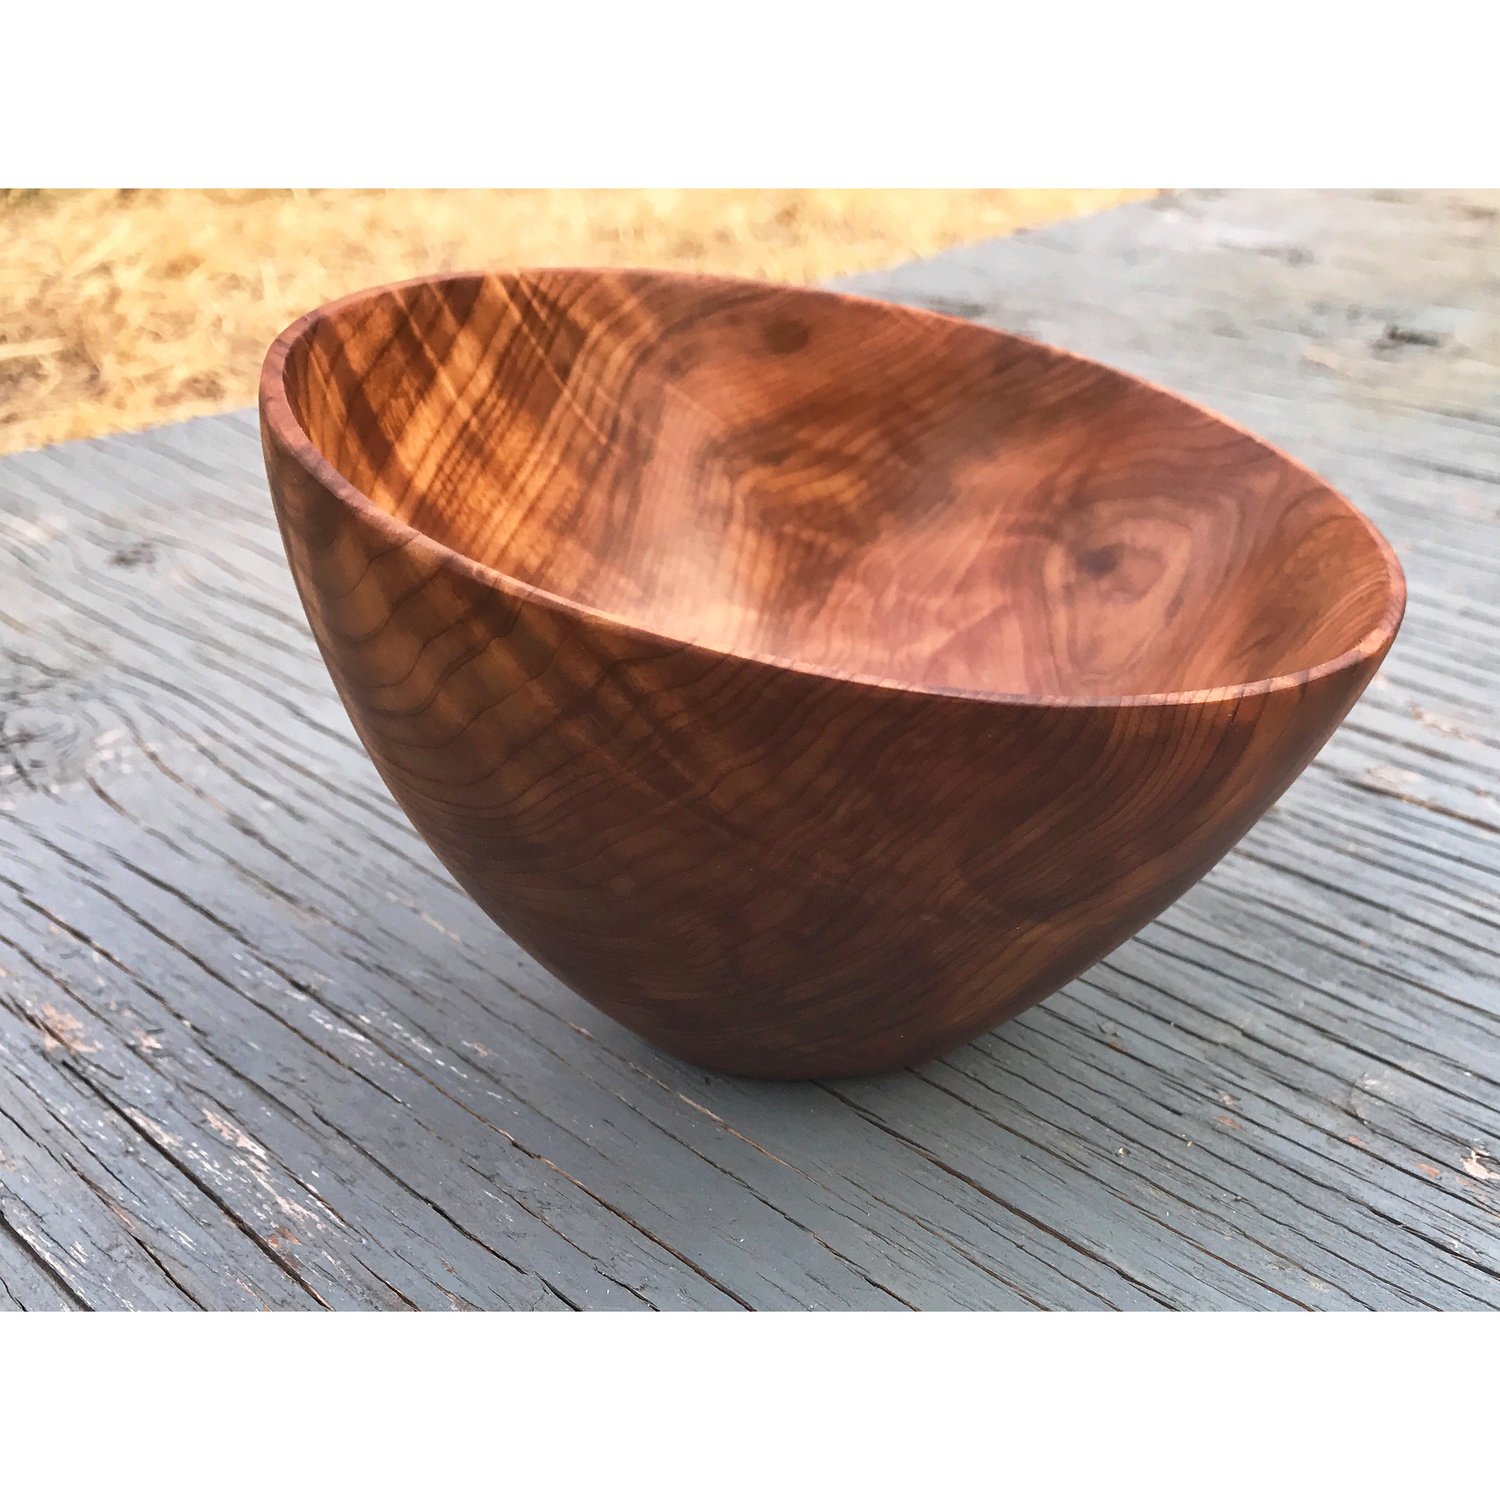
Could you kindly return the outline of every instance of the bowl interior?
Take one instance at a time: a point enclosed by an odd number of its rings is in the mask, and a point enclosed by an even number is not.
[[[1214,689],[1314,668],[1355,648],[1390,617],[1399,583],[1388,549],[1358,513],[1322,482],[1266,445],[1180,400],[1098,365],[974,325],[838,295],[709,278],[635,272],[548,271],[451,278],[373,292],[311,318],[286,358],[286,396],[313,445],[358,491],[410,526],[506,575],[655,632],[724,650],[923,687],[1047,696],[1114,696]]]

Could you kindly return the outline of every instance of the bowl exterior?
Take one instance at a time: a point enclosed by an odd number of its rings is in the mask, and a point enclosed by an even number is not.
[[[1296,777],[1351,707],[1380,663],[1378,654],[1311,678],[1237,696],[1079,706],[934,694],[832,678],[662,640],[513,584],[390,522],[284,444],[263,420],[268,476],[289,561],[316,640],[359,736],[399,804],[466,891],[528,952],[598,1008],[680,1058],[728,1072],[791,1078],[873,1072],[920,1062],[975,1036],[1046,996],[1123,941],[1206,872]]]

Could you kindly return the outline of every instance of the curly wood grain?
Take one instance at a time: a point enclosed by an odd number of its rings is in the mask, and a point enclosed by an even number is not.
[[[1038,344],[938,315],[824,293],[644,272],[548,271],[427,280],[354,297],[297,323],[270,352],[262,385],[263,440],[283,539],[313,630],[360,737],[401,806],[469,893],[535,957],[599,1007],[676,1054],[726,1071],[824,1077],[892,1068],[946,1051],[1050,993],[1120,943],[1207,871],[1296,777],[1358,697],[1390,646],[1405,602],[1399,566],[1372,526],[1316,476],[1234,426],[1143,382]]]

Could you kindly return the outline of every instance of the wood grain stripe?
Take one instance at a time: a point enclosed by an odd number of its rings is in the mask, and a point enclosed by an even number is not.
[[[426,281],[361,295],[302,320],[271,351],[262,388],[263,440],[282,536],[314,633],[360,736],[398,801],[467,891],[531,953],[591,1001],[678,1055],[732,1072],[821,1077],[892,1068],[942,1052],[1046,995],[1136,931],[1212,866],[1297,776],[1361,693],[1390,646],[1405,602],[1399,567],[1372,527],[1326,484],[1247,433],[1153,387],[1075,357],[967,323],[831,294],[653,273],[536,271]]]

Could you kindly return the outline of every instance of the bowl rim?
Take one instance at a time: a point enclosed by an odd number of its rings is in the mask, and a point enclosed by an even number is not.
[[[485,269],[432,273],[366,287],[315,307],[288,325],[270,346],[263,362],[257,393],[261,422],[283,452],[296,460],[310,477],[395,547],[421,543],[436,556],[441,566],[513,597],[607,629],[614,634],[653,648],[691,649],[724,661],[754,664],[827,683],[845,683],[880,692],[1053,710],[1131,709],[1232,703],[1292,690],[1385,656],[1403,620],[1408,595],[1404,571],[1387,538],[1354,503],[1315,471],[1243,425],[1159,383],[1045,341],[929,309],[847,291],[711,273],[632,266],[509,266]],[[1245,682],[1200,689],[1118,695],[1072,694],[1052,695],[958,687],[835,669],[766,653],[737,651],[687,637],[665,634],[641,623],[529,583],[466,554],[394,515],[358,488],[332,464],[311,439],[294,410],[285,387],[285,366],[293,348],[327,319],[354,306],[422,286],[540,275],[587,276],[640,276],[703,288],[731,286],[830,299],[905,315],[915,321],[981,327],[998,336],[1121,377],[1188,408],[1251,441],[1326,491],[1364,528],[1385,564],[1389,597],[1379,621],[1349,649],[1311,667]]]

